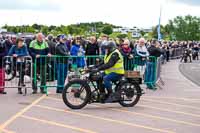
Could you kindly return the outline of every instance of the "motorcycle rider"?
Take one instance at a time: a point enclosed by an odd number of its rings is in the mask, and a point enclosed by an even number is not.
[[[104,48],[106,53],[104,57],[104,62],[100,64],[94,69],[91,71],[95,73],[100,71],[104,71],[106,72],[102,75],[103,79],[103,89],[101,88],[100,92],[101,92],[103,96],[103,93],[106,99],[105,102],[111,102],[119,100],[118,94],[117,92],[113,93],[112,86],[112,82],[115,82],[120,80],[124,74],[124,65],[123,57],[119,50],[116,48],[116,44],[114,42],[110,41],[104,46]],[[108,93],[106,97],[105,92],[105,91],[104,87],[106,88]]]
[[[198,54],[200,50],[200,49],[196,43],[192,49],[193,55],[193,60],[197,59],[198,60],[199,59]]]
[[[192,58],[190,54],[191,54],[191,53],[190,49],[186,48],[185,47],[183,55],[180,62],[183,62],[181,61],[185,58],[188,58],[189,56],[190,62],[192,62]]]

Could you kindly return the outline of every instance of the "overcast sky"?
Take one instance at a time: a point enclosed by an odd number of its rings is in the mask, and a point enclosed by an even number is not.
[[[142,28],[149,28],[158,24],[158,22],[160,11],[160,5],[162,5],[162,15],[161,24],[166,24],[170,18],[171,20],[178,15],[188,15],[188,14],[200,17],[200,0],[0,0],[0,26],[5,24],[12,25],[32,24],[34,23],[50,25],[58,25],[62,24],[65,25],[83,22],[90,22],[101,21],[110,23],[121,26],[131,27],[136,26]]]

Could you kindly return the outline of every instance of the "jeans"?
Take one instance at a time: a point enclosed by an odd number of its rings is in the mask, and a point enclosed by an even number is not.
[[[36,64],[36,72],[33,66],[33,77],[36,77],[36,79],[33,78],[33,82],[32,83],[33,87],[34,88],[32,89],[37,91],[37,86],[38,88],[37,81],[37,74],[40,74],[40,83],[41,81],[40,89],[42,90],[46,89],[45,85],[46,87],[46,74],[47,72],[46,67],[47,69],[46,65],[42,64],[38,64],[40,63]]]
[[[109,91],[113,90],[112,89],[112,82],[115,82],[121,79],[123,75],[114,73],[110,73],[110,74],[103,76],[103,80],[105,88]]]
[[[67,68],[67,64],[59,63],[57,65],[57,91],[62,91],[64,88],[65,80],[67,76],[67,70],[68,72]]]
[[[25,69],[25,63],[18,63],[17,66],[16,70],[19,72],[19,77],[18,86],[20,90],[21,88],[24,83]]]

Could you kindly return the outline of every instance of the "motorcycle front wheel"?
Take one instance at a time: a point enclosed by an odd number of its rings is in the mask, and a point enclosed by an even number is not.
[[[91,99],[91,90],[88,84],[84,81],[79,79],[74,79],[76,80],[71,80],[65,87],[62,93],[63,102],[70,108],[73,109],[81,109],[87,105],[87,104]]]

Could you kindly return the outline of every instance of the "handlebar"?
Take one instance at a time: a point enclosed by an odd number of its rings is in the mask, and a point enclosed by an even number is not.
[[[93,66],[95,65],[91,66],[90,66],[84,69],[80,69],[79,72],[82,74],[87,74],[87,73],[91,74],[93,69],[97,67]]]

